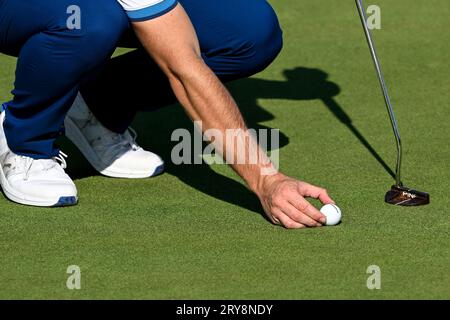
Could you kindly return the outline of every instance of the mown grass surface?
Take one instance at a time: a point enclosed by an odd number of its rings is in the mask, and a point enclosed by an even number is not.
[[[368,50],[353,1],[307,1],[285,0],[273,2],[284,29],[285,45],[282,54],[270,68],[253,78],[232,83],[230,88],[252,127],[278,128],[282,131],[281,169],[288,174],[327,188],[343,211],[343,222],[339,226],[297,231],[289,231],[271,225],[261,216],[258,201],[227,166],[175,166],[170,163],[171,133],[176,127],[192,128],[180,107],[174,106],[149,114],[140,115],[134,126],[140,134],[139,143],[166,158],[168,172],[156,178],[136,181],[106,178],[97,175],[70,143],[63,141],[62,146],[69,155],[69,172],[75,179],[80,197],[79,206],[62,209],[42,209],[19,206],[0,197],[0,298],[67,299],[143,298],[148,299],[409,299],[450,299],[449,232],[450,128],[448,124],[449,102],[450,49],[448,22],[450,4],[445,0],[396,1],[378,0],[382,10],[382,29],[374,33],[401,130],[405,149],[404,180],[407,185],[431,192],[431,205],[418,208],[396,208],[383,203],[383,196],[393,181],[382,162],[393,169],[395,157],[394,140]],[[0,102],[10,99],[15,59],[0,55]],[[82,290],[72,292],[66,288],[66,267],[77,264],[82,270]],[[382,270],[382,290],[367,290],[366,267],[377,264]]]

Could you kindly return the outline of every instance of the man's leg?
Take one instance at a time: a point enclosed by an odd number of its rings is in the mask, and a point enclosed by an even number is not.
[[[0,0],[0,51],[12,55],[18,56],[17,68],[12,100],[2,106],[7,109],[0,114],[0,182],[5,195],[13,201],[23,204],[39,206],[60,206],[77,204],[76,187],[64,171],[65,161],[53,143],[62,130],[65,115],[76,96],[80,82],[100,65],[107,61],[123,31],[128,27],[128,21],[122,9],[115,1],[105,0],[62,0],[58,1],[24,0]],[[81,29],[69,30],[66,22],[70,16],[67,12],[74,4],[81,9]]]
[[[276,15],[266,0],[180,0],[191,19],[198,35],[204,60],[223,82],[246,77],[261,71],[273,61],[280,51],[282,46],[282,33]],[[90,108],[100,121],[111,130],[121,133],[125,131],[139,110],[151,111],[170,104],[176,101],[167,79],[160,69],[142,49],[139,49],[110,60],[102,72],[92,81],[83,86],[81,92]],[[137,41],[128,37],[127,45],[138,45]]]
[[[108,59],[112,53],[121,34],[128,26],[127,18],[116,1],[106,0],[93,1],[85,0],[42,1],[38,0],[21,1],[10,0],[3,0],[1,14],[1,50],[11,54],[18,53],[15,86],[13,92],[14,99],[6,104],[6,117],[4,128],[9,146],[14,153],[38,159],[50,158],[57,155],[58,151],[53,143],[62,130],[64,118],[77,93],[79,84],[83,78]],[[81,10],[81,29],[69,30],[66,22],[69,17],[67,10],[70,5],[78,5]]]

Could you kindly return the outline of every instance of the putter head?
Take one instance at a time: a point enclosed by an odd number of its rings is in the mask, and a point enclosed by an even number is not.
[[[407,188],[408,187],[398,186],[394,185],[385,195],[385,202],[391,204],[401,206],[417,206],[426,205],[430,203],[430,197],[428,193],[423,192]]]

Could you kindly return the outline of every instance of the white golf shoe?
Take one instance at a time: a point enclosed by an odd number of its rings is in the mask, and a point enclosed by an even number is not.
[[[159,156],[140,147],[136,142],[136,133],[130,128],[123,134],[117,134],[104,127],[95,117],[90,111],[82,96],[79,93],[65,120],[65,127],[66,135],[78,148],[90,163],[97,171],[106,176],[120,178],[148,178],[162,173],[164,169],[164,162]]]
[[[15,202],[26,205],[46,207],[53,207],[75,205],[77,202],[77,189],[70,177],[63,171],[66,167],[65,155],[61,152],[60,156],[49,159],[38,160],[28,157],[15,154],[9,150],[3,128],[3,124],[5,112],[0,113],[0,181],[3,191],[7,198]]]

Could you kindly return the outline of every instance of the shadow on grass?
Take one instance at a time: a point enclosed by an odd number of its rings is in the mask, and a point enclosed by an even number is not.
[[[321,70],[301,67],[283,71],[286,80],[280,81],[252,78],[240,80],[228,85],[230,90],[237,101],[249,127],[257,129],[267,128],[259,123],[275,119],[273,115],[258,105],[257,99],[320,100],[342,124],[346,126],[361,143],[393,178],[395,174],[370,144],[353,124],[351,119],[344,110],[334,99],[340,92],[339,85],[327,80],[328,74]],[[180,106],[175,105],[153,112],[139,114],[133,125],[139,134],[138,142],[144,147],[161,155],[166,160],[166,172],[177,177],[186,184],[199,191],[221,200],[260,214],[262,209],[256,196],[252,193],[241,183],[217,173],[206,164],[196,165],[175,165],[170,161],[172,148],[178,142],[171,142],[171,135],[174,130],[180,128],[185,128],[193,133],[193,126]],[[76,180],[97,174],[87,163],[73,145],[63,140],[63,148],[72,155],[70,163],[69,174]],[[280,132],[280,148],[288,144],[290,139]]]

